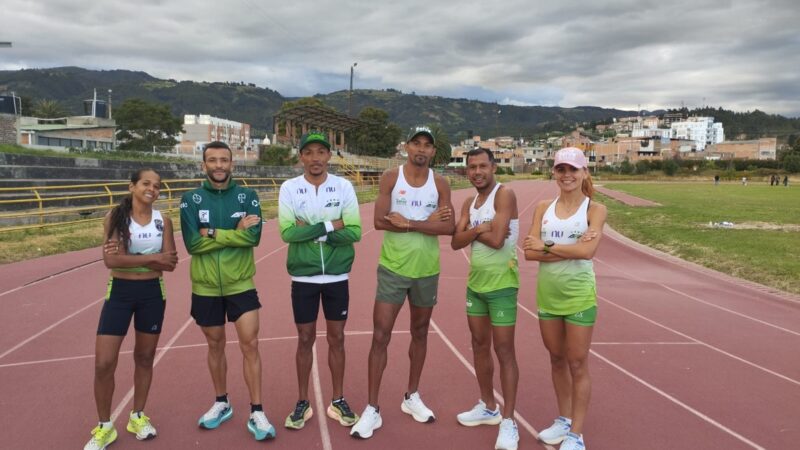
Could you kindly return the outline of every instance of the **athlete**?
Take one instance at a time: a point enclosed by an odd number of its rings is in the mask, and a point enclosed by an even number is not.
[[[368,362],[368,404],[356,425],[351,430],[352,436],[364,439],[370,438],[375,430],[383,426],[378,401],[381,378],[387,363],[387,349],[397,316],[407,296],[410,304],[410,325],[411,341],[409,349],[410,365],[408,388],[401,405],[401,410],[420,422],[426,423],[435,421],[435,415],[421,400],[418,388],[427,350],[427,336],[431,315],[436,301],[439,271],[439,235],[452,235],[454,228],[449,184],[445,178],[435,173],[428,167],[435,153],[434,136],[428,127],[416,127],[409,135],[405,146],[408,156],[407,162],[400,167],[386,170],[379,181],[379,195],[375,203],[374,216],[375,229],[385,230],[377,274],[378,284],[373,313],[373,337]]]
[[[540,432],[539,438],[545,443],[553,445],[561,442],[560,450],[584,450],[585,446],[582,432],[590,397],[591,385],[588,367],[588,355],[597,312],[596,283],[591,259],[597,250],[607,214],[605,205],[590,202],[594,191],[583,150],[570,147],[559,150],[554,157],[553,176],[560,190],[558,198],[539,203],[534,213],[532,227],[524,242],[525,259],[540,262],[537,278],[537,303],[542,339],[550,355],[552,378],[558,404],[559,416],[551,426]],[[590,240],[581,239],[587,232],[593,236]]]
[[[515,329],[519,280],[516,245],[519,234],[519,224],[516,197],[511,189],[496,182],[494,176],[496,165],[491,150],[481,148],[469,151],[466,156],[466,173],[470,182],[476,189],[477,195],[467,198],[463,204],[451,245],[455,251],[471,245],[470,270],[467,283],[466,302],[467,319],[472,338],[473,357],[480,394],[479,402],[470,410],[457,415],[458,422],[465,426],[500,425],[495,449],[517,450],[520,435],[513,419],[519,373],[515,352]],[[498,359],[504,403],[502,413],[494,398],[492,346]]]
[[[345,366],[344,329],[348,315],[349,301],[348,275],[354,260],[354,244],[361,239],[361,226],[357,196],[349,180],[328,173],[328,162],[331,157],[331,146],[324,134],[317,132],[302,135],[299,153],[305,174],[283,182],[279,196],[279,222],[281,237],[289,246],[286,266],[292,280],[291,288],[293,313],[298,333],[296,364],[298,384],[298,399],[294,411],[286,418],[285,427],[300,430],[313,415],[308,396],[308,383],[313,361],[313,348],[316,337],[316,324],[321,300],[325,317],[329,367],[331,371],[333,396],[326,414],[344,426],[352,426],[359,418],[351,410],[343,395],[343,382]]]
[[[152,379],[154,358],[163,323],[166,301],[162,275],[163,271],[173,271],[178,261],[171,219],[152,207],[159,196],[161,183],[160,177],[153,169],[140,169],[131,175],[128,194],[105,216],[103,261],[111,271],[107,294],[101,313],[96,337],[94,391],[99,423],[91,432],[93,438],[85,445],[84,450],[103,450],[117,439],[117,432],[113,425],[110,411],[115,384],[114,376],[121,346],[133,317],[135,330],[134,363],[134,403],[126,429],[140,441],[155,438],[157,433],[149,418],[143,413]]]
[[[202,166],[207,176],[201,187],[184,194],[181,201],[181,220],[183,240],[188,251],[192,256],[191,265],[192,295],[191,315],[204,333],[208,346],[208,364],[216,396],[215,404],[197,421],[201,428],[214,429],[232,417],[233,409],[227,395],[227,364],[225,352],[226,340],[225,321],[234,323],[243,359],[243,371],[250,398],[251,410],[247,428],[257,440],[275,438],[275,430],[266,417],[261,402],[261,360],[258,347],[259,319],[258,309],[261,307],[254,283],[255,268],[253,247],[259,244],[262,227],[260,203],[255,191],[239,186],[231,178],[233,168],[232,153],[227,144],[216,141],[205,145]]]

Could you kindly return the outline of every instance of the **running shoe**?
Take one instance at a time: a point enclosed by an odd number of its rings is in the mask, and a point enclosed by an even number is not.
[[[495,446],[495,450],[517,450],[518,447],[519,437],[518,429],[516,423],[511,419],[502,419],[499,427],[499,431]]]
[[[374,431],[378,429],[382,426],[382,420],[379,412],[371,405],[367,405],[360,418],[352,428],[350,432],[350,435],[356,438],[367,439],[372,437]]]
[[[286,428],[295,429],[301,429],[305,426],[305,421],[309,420],[313,415],[313,411],[308,401],[306,400],[297,401],[294,411],[286,418],[285,425]]]
[[[269,422],[264,412],[262,411],[256,411],[251,413],[250,418],[247,424],[248,429],[254,436],[257,441],[274,438],[276,434],[276,430]]]
[[[231,418],[233,413],[233,409],[229,402],[215,402],[211,408],[199,419],[198,424],[201,428],[210,429],[215,429],[222,423]]]
[[[328,417],[338,421],[342,426],[353,426],[358,420],[358,414],[353,413],[345,399],[342,397],[333,401],[332,401],[326,412]]]
[[[131,411],[126,430],[136,435],[136,440],[148,440],[156,437],[157,433],[155,428],[151,423],[149,417],[143,414],[143,412],[135,412]]]
[[[104,450],[117,439],[117,432],[113,425],[105,428],[98,424],[91,432],[92,437],[89,442],[85,445],[84,450]]]
[[[471,410],[458,414],[457,417],[458,422],[462,425],[471,427],[481,425],[498,425],[503,420],[499,409],[499,404],[493,411],[488,409],[483,401],[481,399]]]
[[[564,440],[560,445],[559,450],[585,450],[585,446],[582,434],[580,435],[570,432],[569,432]]]
[[[571,426],[571,420],[560,415],[553,423],[551,426],[543,430],[539,434],[539,439],[543,442],[547,444],[553,445],[561,443],[566,438]]]
[[[435,417],[433,413],[422,401],[417,391],[413,393],[405,396],[401,406],[402,411],[412,416],[417,422],[428,423],[435,421]]]

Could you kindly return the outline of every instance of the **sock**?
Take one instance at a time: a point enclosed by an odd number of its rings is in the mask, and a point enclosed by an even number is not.
[[[371,404],[368,406],[372,406],[378,414],[380,411],[380,410],[378,406],[372,405]]]
[[[565,416],[560,416],[561,419],[569,425],[573,424],[572,423],[572,419],[571,418],[563,417]]]
[[[344,397],[342,396],[340,397],[332,400],[332,403],[339,403],[343,401],[344,399]]]
[[[114,424],[110,421],[105,422],[101,421],[100,420],[99,425],[101,429],[111,428],[113,425]]]
[[[263,409],[262,404],[251,404],[251,413],[258,411],[263,411]]]
[[[141,418],[143,411],[131,411],[130,416],[132,418]]]
[[[227,393],[216,397],[216,402],[221,402],[228,403],[228,395]]]

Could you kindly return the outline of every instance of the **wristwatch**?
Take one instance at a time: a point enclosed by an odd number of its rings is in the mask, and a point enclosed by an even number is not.
[[[549,249],[556,244],[555,243],[555,242],[551,240],[547,240],[545,241],[544,242],[544,246],[542,251],[545,253],[549,253]]]
[[[214,228],[208,228],[207,232],[207,236],[210,238],[215,239],[216,231]]]

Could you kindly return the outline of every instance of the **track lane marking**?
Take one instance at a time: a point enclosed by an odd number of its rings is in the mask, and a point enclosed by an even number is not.
[[[322,398],[322,392],[319,369],[317,350],[317,343],[315,342],[312,346],[312,353],[313,357],[312,366],[312,377],[315,394],[315,405],[318,411],[318,423],[322,441],[323,450],[332,450],[332,444],[327,424],[327,415],[324,411],[324,404]]]

